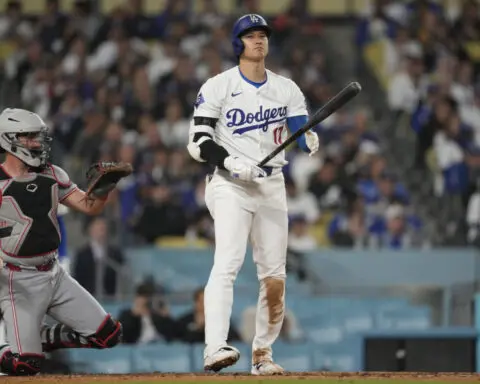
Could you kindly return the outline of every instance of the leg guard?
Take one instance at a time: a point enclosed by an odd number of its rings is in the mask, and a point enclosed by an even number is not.
[[[122,334],[122,327],[120,322],[112,319],[110,315],[108,315],[99,327],[96,332],[96,333],[88,337],[88,339],[92,344],[91,348],[100,349],[111,348],[118,344],[121,340]]]
[[[92,348],[92,344],[87,337],[83,336],[76,332],[71,328],[63,324],[57,324],[51,327],[47,326],[44,326],[41,331],[42,347],[43,352],[50,352],[58,349],[69,348]]]
[[[45,356],[38,354],[31,354],[25,353],[20,355],[12,353],[9,349],[4,352],[0,358],[0,367],[2,372],[14,376],[32,376],[38,374],[41,370]]]
[[[42,344],[42,350],[45,352],[50,352],[54,350],[66,348],[86,348],[101,349],[110,348],[118,344],[121,338],[122,331],[121,324],[109,316],[107,316],[94,335],[84,336],[63,324],[57,324],[51,327],[44,327],[41,332]]]

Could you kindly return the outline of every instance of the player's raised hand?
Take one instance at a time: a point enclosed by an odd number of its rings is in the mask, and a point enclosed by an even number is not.
[[[311,156],[318,151],[319,147],[319,140],[318,136],[315,132],[309,131],[308,130],[305,134],[306,144],[310,151],[309,156]]]
[[[224,161],[224,166],[230,173],[233,178],[238,179],[244,181],[252,181],[256,178],[261,177],[265,177],[266,173],[264,170],[248,161],[248,160],[233,156],[228,156]]]

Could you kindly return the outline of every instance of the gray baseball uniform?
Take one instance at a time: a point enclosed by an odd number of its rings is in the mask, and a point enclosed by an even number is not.
[[[60,241],[60,232],[57,219],[57,205],[78,188],[61,168],[51,165],[41,172],[33,172],[23,177],[11,177],[0,164],[0,188],[1,194],[0,223],[0,256],[5,264],[0,273],[0,308],[6,323],[7,335],[11,353],[20,356],[25,355],[42,356],[42,352],[59,348],[74,347],[106,348],[115,345],[121,335],[121,325],[110,318],[97,301],[70,276],[63,269],[57,261],[57,251]],[[43,322],[46,313],[64,325],[46,327]],[[0,358],[0,368],[7,371],[9,367]],[[0,357],[3,357],[4,347],[0,351]]]

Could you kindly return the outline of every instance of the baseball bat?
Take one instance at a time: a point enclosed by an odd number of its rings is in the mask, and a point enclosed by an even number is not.
[[[304,126],[293,134],[260,162],[258,165],[259,167],[263,166],[272,159],[300,136],[312,128],[325,119],[352,99],[361,91],[362,87],[358,82],[351,82],[317,111],[315,113],[307,122]]]

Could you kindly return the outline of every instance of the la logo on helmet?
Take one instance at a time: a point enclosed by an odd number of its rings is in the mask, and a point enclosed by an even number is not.
[[[259,22],[259,18],[255,15],[250,15],[250,18],[252,23],[256,23]]]

